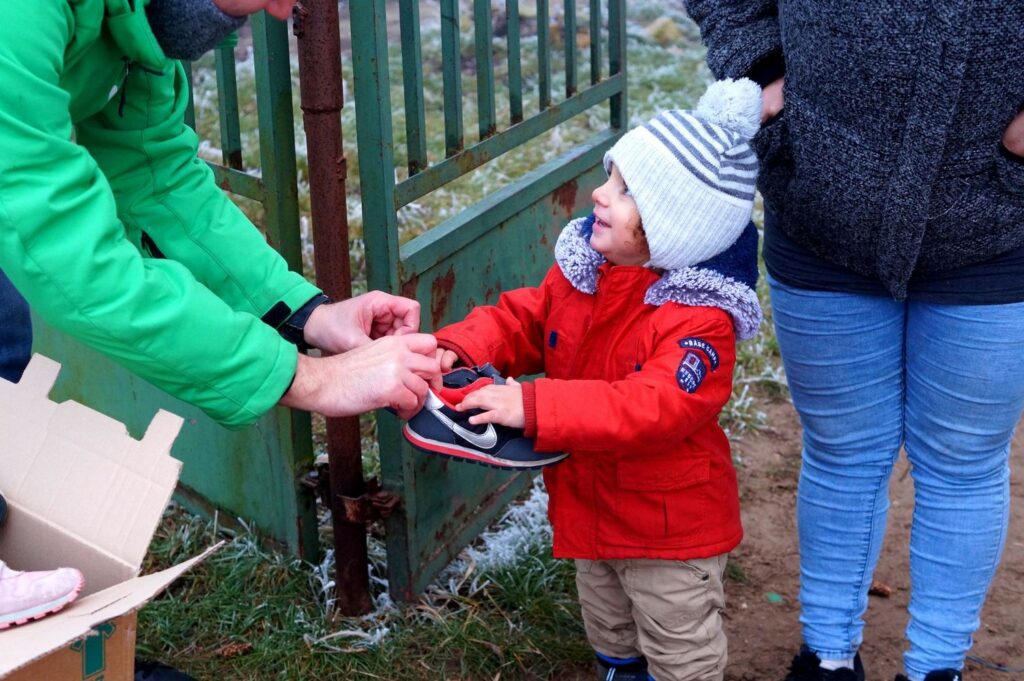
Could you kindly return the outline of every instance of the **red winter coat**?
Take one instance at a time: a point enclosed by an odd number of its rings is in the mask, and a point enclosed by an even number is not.
[[[538,450],[571,452],[566,460],[544,470],[556,557],[594,559],[694,559],[726,553],[742,540],[737,485],[727,438],[718,422],[719,413],[731,395],[736,339],[731,315],[716,307],[695,307],[672,302],[645,304],[644,295],[660,274],[642,267],[600,265],[594,295],[575,289],[556,264],[550,269],[540,287],[519,289],[502,294],[497,305],[478,307],[463,321],[438,331],[439,345],[454,350],[467,365],[491,362],[504,376],[545,373],[547,377],[523,384],[527,431]]]

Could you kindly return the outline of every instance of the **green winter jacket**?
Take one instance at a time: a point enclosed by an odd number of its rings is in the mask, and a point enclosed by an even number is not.
[[[182,122],[189,92],[182,66],[165,58],[147,23],[144,6],[149,0],[6,0],[0,3],[0,267],[45,320],[177,397],[194,404],[225,425],[240,426],[256,420],[280,399],[294,376],[298,351],[260,318],[280,301],[293,311],[317,294],[317,289],[293,271],[216,185],[208,166],[197,158],[197,136]],[[143,232],[157,245],[158,258],[142,248]]]

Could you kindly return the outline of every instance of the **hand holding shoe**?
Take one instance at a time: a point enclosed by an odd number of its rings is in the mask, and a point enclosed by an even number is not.
[[[491,423],[521,429],[525,428],[525,415],[523,401],[523,393],[521,385],[512,379],[507,379],[504,384],[495,384],[486,386],[467,395],[456,408],[461,412],[478,409],[482,412],[469,417],[469,423],[476,425]]]
[[[409,334],[400,336],[387,336],[339,355],[317,358],[300,355],[294,382],[281,400],[282,405],[321,413],[329,417],[352,416],[379,408],[391,407],[403,418],[409,418],[422,407],[430,382],[440,380],[439,362],[433,357],[437,341],[429,334]]]

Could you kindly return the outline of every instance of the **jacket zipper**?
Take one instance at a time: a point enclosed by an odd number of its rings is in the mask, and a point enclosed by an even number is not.
[[[121,57],[124,65],[123,74],[120,91],[120,95],[118,109],[118,116],[123,118],[124,114],[124,109],[126,102],[127,82],[133,68],[137,68],[151,75],[162,76],[164,72],[149,68],[127,57]]]

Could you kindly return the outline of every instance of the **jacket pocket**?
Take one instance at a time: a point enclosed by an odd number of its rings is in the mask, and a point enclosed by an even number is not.
[[[677,453],[671,457],[641,457],[616,462],[614,484],[609,485],[613,514],[598,515],[601,541],[613,546],[638,548],[638,556],[650,550],[676,550],[700,545],[707,532],[708,488],[710,473],[710,459],[702,452]]]
[[[785,106],[781,111],[762,126],[750,141],[750,145],[762,164],[769,164],[783,151],[788,141],[788,135]]]
[[[709,481],[710,475],[710,460],[705,456],[679,455],[669,460],[653,462],[640,457],[616,462],[616,479],[619,488],[624,490],[662,492],[677,490]]]
[[[996,173],[1003,189],[1009,194],[1016,197],[1020,200],[1024,200],[1024,157],[1017,156],[1002,146],[996,158]]]
[[[981,262],[1024,244],[1024,160],[1018,161],[1005,151],[995,150],[986,158],[980,155],[972,162],[950,163],[942,170],[932,189],[927,237],[922,245],[918,260],[918,267],[924,271],[935,271]]]
[[[792,177],[794,167],[786,108],[765,124],[750,141],[750,145],[758,158],[759,166],[758,187],[765,201],[777,215],[781,215],[785,207],[784,198]]]

